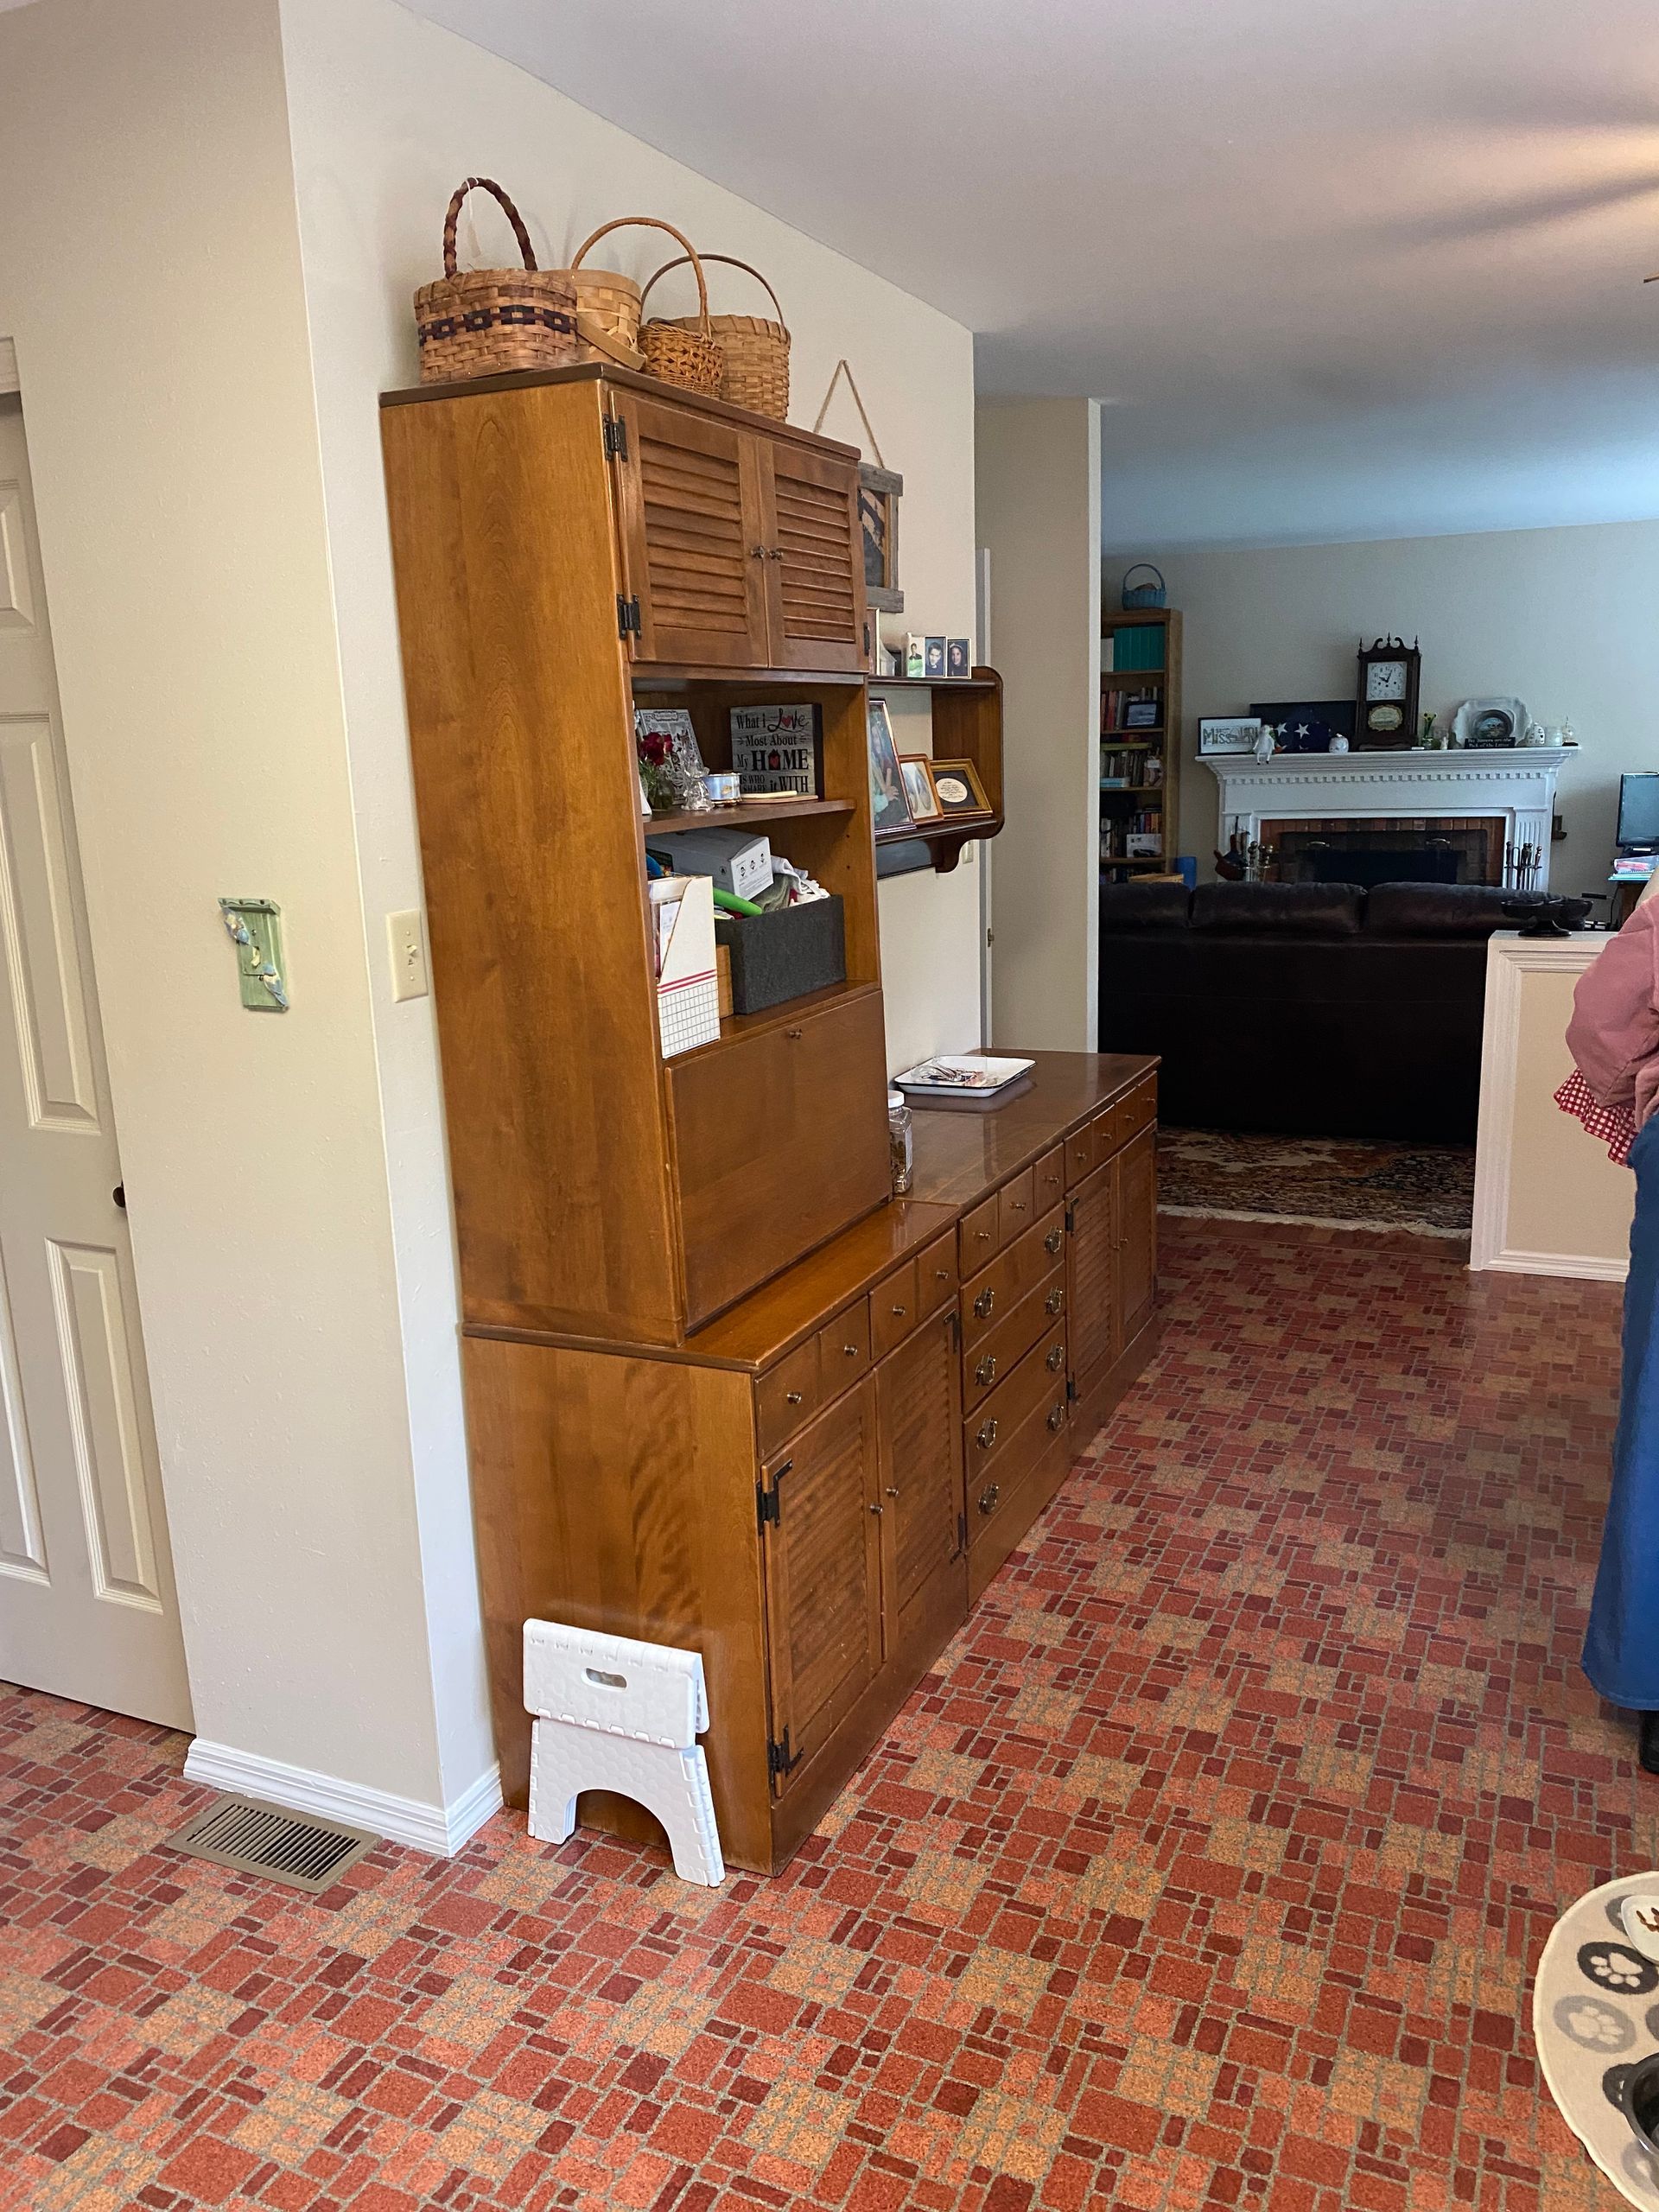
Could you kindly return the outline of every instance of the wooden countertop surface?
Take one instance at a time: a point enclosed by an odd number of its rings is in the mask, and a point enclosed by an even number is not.
[[[1030,1088],[1005,1105],[983,1110],[929,1109],[913,1102],[916,1169],[912,1198],[965,1211],[991,1189],[1065,1139],[1069,1131],[1157,1069],[1155,1056],[1027,1052],[1011,1046],[999,1049],[1003,1057],[1033,1058]]]

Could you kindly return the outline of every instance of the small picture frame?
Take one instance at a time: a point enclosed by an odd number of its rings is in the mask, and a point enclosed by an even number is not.
[[[946,674],[949,678],[967,678],[970,673],[970,658],[969,640],[965,638],[949,638],[946,641]]]
[[[931,679],[943,679],[946,671],[946,642],[944,637],[929,635],[925,639],[925,675]]]
[[[1155,698],[1141,699],[1130,698],[1125,702],[1123,728],[1127,730],[1154,730],[1159,725],[1161,710],[1160,702]]]
[[[988,814],[992,811],[975,765],[968,760],[935,760],[931,765],[931,779],[941,816],[945,818],[969,815]]]
[[[918,823],[940,818],[942,809],[932,784],[931,759],[924,755],[911,755],[899,758],[899,770],[912,820]]]
[[[908,677],[919,679],[926,675],[926,639],[919,633],[908,633],[906,642],[903,673]]]
[[[878,834],[913,827],[912,819],[896,752],[887,702],[883,697],[871,696],[867,706],[872,821],[874,830]]]

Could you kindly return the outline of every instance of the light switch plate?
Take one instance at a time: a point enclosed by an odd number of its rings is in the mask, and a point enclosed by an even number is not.
[[[387,925],[394,1001],[401,1002],[426,995],[429,989],[426,950],[421,912],[417,908],[388,914]]]
[[[279,906],[264,898],[219,898],[221,918],[236,949],[240,1001],[246,1010],[274,1013],[289,1011],[289,999]]]

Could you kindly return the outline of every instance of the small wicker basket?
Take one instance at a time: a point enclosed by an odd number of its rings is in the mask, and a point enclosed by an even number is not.
[[[674,327],[683,330],[706,329],[721,348],[723,366],[718,396],[734,404],[782,422],[788,414],[791,334],[782,320],[782,308],[769,282],[748,264],[723,254],[706,253],[702,261],[732,266],[754,276],[766,290],[779,319],[774,321],[752,315],[722,315],[675,320]],[[689,257],[683,255],[657,271],[643,289],[646,296],[658,279],[685,264]]]
[[[489,178],[469,177],[456,189],[449,203],[443,231],[443,276],[416,289],[414,304],[423,382],[448,381],[563,365],[575,357],[576,294],[566,271],[538,270],[527,231],[512,200]],[[511,223],[524,260],[519,269],[458,270],[455,231],[466,194],[476,188],[486,190],[497,200]]]
[[[619,347],[642,355],[644,372],[663,381],[709,395],[718,392],[723,357],[708,332],[707,291],[698,257],[683,233],[660,218],[619,218],[601,226],[577,249],[569,274],[575,286],[586,358],[619,359]],[[620,272],[584,270],[581,265],[588,251],[609,232],[632,225],[663,229],[683,248],[697,277],[702,313],[684,327],[655,321],[640,329],[642,289]]]

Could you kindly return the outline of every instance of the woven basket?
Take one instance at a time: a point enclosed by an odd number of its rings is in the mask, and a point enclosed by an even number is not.
[[[647,374],[683,388],[713,394],[719,391],[721,356],[707,333],[707,293],[696,251],[678,229],[659,218],[619,218],[601,226],[579,247],[569,272],[576,287],[586,357],[617,360],[619,346],[632,353]],[[632,225],[662,229],[684,248],[696,272],[702,309],[702,320],[687,329],[652,322],[640,333],[641,288],[620,272],[586,270],[580,266],[589,250],[609,232]]]
[[[768,281],[755,268],[732,257],[710,252],[701,257],[705,264],[718,262],[746,271],[763,285],[779,314],[777,321],[750,315],[726,315],[677,319],[673,327],[695,332],[705,327],[721,350],[723,365],[718,396],[731,404],[779,421],[786,419],[788,410],[791,334],[782,321],[782,308]],[[659,278],[687,263],[683,255],[656,272],[643,289],[647,296]]]
[[[513,203],[499,185],[488,178],[469,177],[457,188],[449,203],[443,232],[443,277],[418,288],[413,298],[423,384],[563,365],[575,358],[576,294],[566,271],[538,270],[527,231]],[[509,219],[523,258],[522,268],[458,270],[455,230],[464,198],[477,187],[493,195]]]

